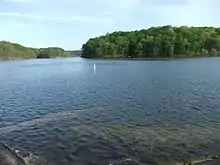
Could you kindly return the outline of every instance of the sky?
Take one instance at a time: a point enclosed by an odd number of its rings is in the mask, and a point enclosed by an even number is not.
[[[105,34],[109,32],[125,30],[133,30],[146,29],[152,26],[159,26],[168,25],[179,26],[183,25],[190,26],[211,26],[220,27],[220,0],[0,0],[0,40],[3,40],[18,43],[25,46],[36,47],[34,48],[55,46],[70,50],[80,49],[85,42],[90,38]]]

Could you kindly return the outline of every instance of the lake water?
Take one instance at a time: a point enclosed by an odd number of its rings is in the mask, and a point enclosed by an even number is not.
[[[108,165],[128,159],[132,159],[140,164],[154,164],[158,163],[171,164],[186,158],[201,156],[205,154],[213,154],[220,153],[220,58],[211,58],[145,61],[84,60],[80,58],[69,58],[65,59],[52,59],[13,61],[0,61],[0,140],[5,142],[10,146],[35,153],[50,164],[56,165],[60,164],[93,165]],[[96,70],[93,69],[96,63]]]

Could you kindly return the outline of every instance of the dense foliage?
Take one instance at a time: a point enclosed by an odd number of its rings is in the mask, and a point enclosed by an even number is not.
[[[39,58],[46,58],[63,57],[67,57],[71,56],[71,53],[68,52],[63,49],[59,48],[45,48],[37,49],[25,47],[18,44],[2,41],[1,43],[0,41],[0,59],[10,60],[11,59],[20,59]]]
[[[37,50],[32,48],[28,48],[20,45],[18,44],[14,44],[7,42],[4,41],[0,42],[0,59],[18,59],[23,58],[21,59],[31,58],[35,58],[37,53]]]
[[[67,57],[71,55],[63,49],[62,48],[58,48],[52,47],[54,48],[43,48],[39,49],[37,56],[37,58],[48,58],[63,57]]]
[[[127,32],[116,32],[95,38],[89,39],[86,44],[83,45],[82,57],[89,58],[125,58],[129,57],[134,58],[145,58],[152,57],[150,58],[165,57],[184,57],[207,56],[216,56],[220,54],[220,28],[206,27],[186,27],[184,26],[180,27],[165,26],[161,27],[153,27],[146,30],[135,31]]]

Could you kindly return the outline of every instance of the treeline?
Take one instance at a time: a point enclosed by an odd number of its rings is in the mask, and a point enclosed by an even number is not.
[[[46,58],[65,57],[69,57],[72,55],[70,52],[63,50],[65,49],[53,47],[49,48],[45,48],[37,49],[25,47],[18,44],[8,42],[4,41],[1,41],[0,44],[0,59],[6,60],[15,59],[21,59],[40,58]]]
[[[63,49],[61,48],[51,47],[49,48],[42,48],[38,49],[36,58],[50,58],[63,57],[67,57],[71,56],[71,54]]]
[[[86,44],[83,45],[82,57],[89,58],[129,58],[127,57],[136,58],[149,58],[184,57],[209,56],[216,56],[220,55],[220,28],[208,27],[188,27],[184,26],[180,27],[165,26],[161,27],[152,27],[146,30],[134,31],[128,32],[124,32],[120,31],[109,34],[108,33],[104,36],[89,39]]]
[[[72,54],[72,56],[78,57],[82,56],[82,50],[75,50],[71,51],[67,51]]]

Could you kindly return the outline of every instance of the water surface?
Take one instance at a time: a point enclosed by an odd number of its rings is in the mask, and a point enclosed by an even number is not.
[[[136,161],[140,164],[174,163],[179,161],[183,158],[200,156],[206,154],[220,153],[220,68],[220,58],[209,58],[153,61],[144,61],[84,60],[80,58],[69,58],[65,59],[48,59],[0,62],[0,140],[6,142],[11,146],[35,153],[47,160],[50,165],[66,164],[89,165],[93,164],[102,165],[115,163],[129,158]],[[93,69],[96,63],[96,70]]]

